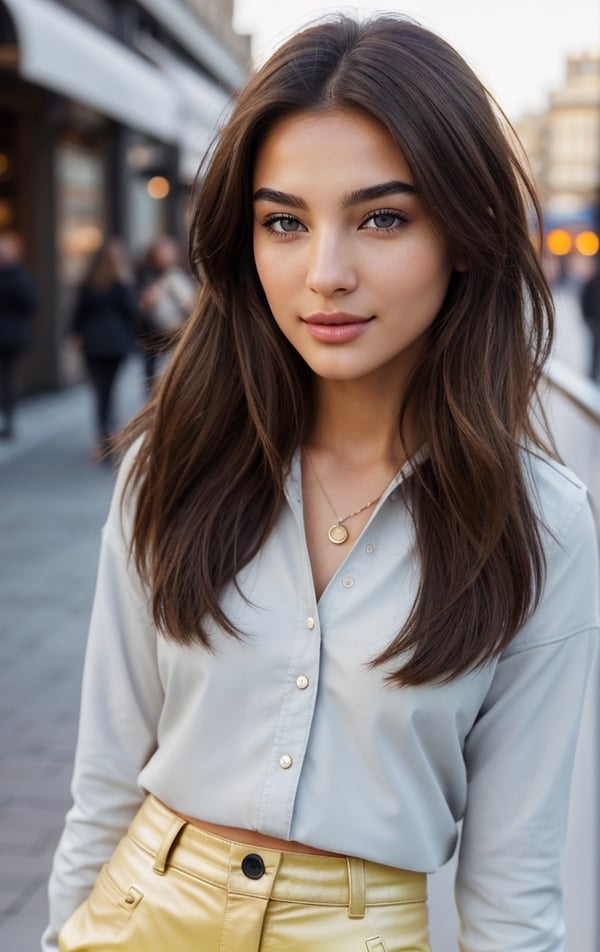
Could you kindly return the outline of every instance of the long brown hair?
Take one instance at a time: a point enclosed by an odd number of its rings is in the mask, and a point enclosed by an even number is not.
[[[407,160],[426,213],[445,241],[466,264],[466,272],[453,275],[444,304],[435,320],[427,353],[414,373],[406,399],[417,407],[430,456],[408,481],[421,570],[420,587],[406,624],[376,662],[397,662],[393,680],[405,685],[452,678],[493,657],[510,641],[536,605],[543,581],[544,561],[537,521],[521,464],[522,446],[544,449],[531,421],[532,405],[552,334],[552,300],[530,236],[530,220],[540,222],[537,199],[507,136],[505,121],[470,68],[447,43],[408,19],[388,14],[360,23],[343,15],[328,19],[294,36],[248,81],[199,178],[190,236],[190,259],[203,284],[198,303],[153,400],[127,431],[126,440],[144,435],[130,476],[136,491],[132,547],[138,570],[150,589],[155,623],[167,636],[183,643],[208,643],[205,620],[210,617],[232,635],[237,634],[218,602],[224,586],[254,557],[273,528],[283,501],[284,478],[293,452],[305,436],[311,401],[310,371],[275,325],[255,270],[252,247],[252,179],[254,156],[265,134],[280,117],[309,110],[361,111],[386,127]]]

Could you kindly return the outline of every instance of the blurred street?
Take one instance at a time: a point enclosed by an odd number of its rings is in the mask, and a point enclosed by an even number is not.
[[[30,400],[18,408],[15,441],[0,444],[0,821],[0,948],[5,952],[22,952],[39,949],[39,938],[46,921],[46,883],[68,800],[85,636],[92,598],[100,532],[114,481],[111,466],[91,463],[92,422],[91,391],[83,384],[57,394]],[[143,393],[140,364],[133,358],[120,379],[116,403],[122,423],[139,406]]]
[[[59,393],[26,401],[17,410],[15,441],[0,445],[0,698],[0,948],[5,952],[32,952],[39,948],[39,938],[46,922],[46,885],[53,854],[69,802],[69,784],[75,739],[82,660],[93,589],[100,534],[113,483],[111,466],[93,464],[88,457],[92,443],[91,394],[84,384]],[[558,354],[575,370],[584,369],[588,343],[575,300],[565,292],[559,298]],[[122,422],[140,405],[143,395],[140,363],[133,358],[120,380],[117,401]]]
[[[591,335],[582,318],[575,289],[567,287],[555,291],[556,320],[554,353],[567,367],[583,375],[587,374],[591,344]]]

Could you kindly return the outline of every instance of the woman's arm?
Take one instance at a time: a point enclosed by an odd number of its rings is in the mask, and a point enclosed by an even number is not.
[[[56,853],[49,886],[50,924],[41,943],[44,952],[57,950],[57,934],[68,917],[89,894],[101,867],[109,858],[145,796],[136,783],[139,772],[156,747],[156,731],[163,698],[156,657],[156,631],[149,617],[146,600],[133,566],[128,559],[126,546],[120,528],[119,506],[123,475],[122,470],[104,532],[84,670],[79,732],[72,785],[73,805],[67,816],[65,828]]]
[[[589,508],[581,499],[564,535],[549,546],[547,578],[543,598],[535,614],[500,659],[486,701],[466,742],[465,755],[469,780],[468,804],[464,821],[457,879],[457,901],[461,922],[461,952],[562,952],[563,940],[561,861],[567,821],[570,785],[577,736],[586,683],[597,643],[597,542]]]

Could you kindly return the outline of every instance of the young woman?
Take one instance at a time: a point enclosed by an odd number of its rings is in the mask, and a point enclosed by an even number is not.
[[[191,234],[191,258],[203,281],[199,301],[154,398],[133,425],[104,536],[87,659],[71,808],[50,883],[51,919],[43,949],[205,952],[425,952],[428,948],[425,876],[452,856],[463,819],[457,886],[462,952],[560,952],[563,939],[560,870],[570,776],[582,699],[597,634],[596,541],[585,489],[545,448],[530,412],[551,337],[552,305],[527,224],[537,203],[485,91],[462,59],[441,39],[401,17],[381,16],[362,25],[341,16],[296,35],[250,80],[202,173]]]
[[[109,456],[111,435],[114,427],[113,416],[114,391],[119,372],[132,348],[136,316],[136,304],[132,273],[126,246],[120,237],[110,237],[104,241],[92,259],[86,276],[79,291],[72,324],[72,341],[82,349],[94,396],[97,441],[91,455],[95,462],[101,462]]]

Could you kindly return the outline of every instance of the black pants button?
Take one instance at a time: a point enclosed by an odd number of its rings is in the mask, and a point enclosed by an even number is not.
[[[265,867],[264,862],[261,856],[254,853],[252,853],[245,856],[241,864],[242,870],[246,877],[255,880],[259,879],[265,874]]]

